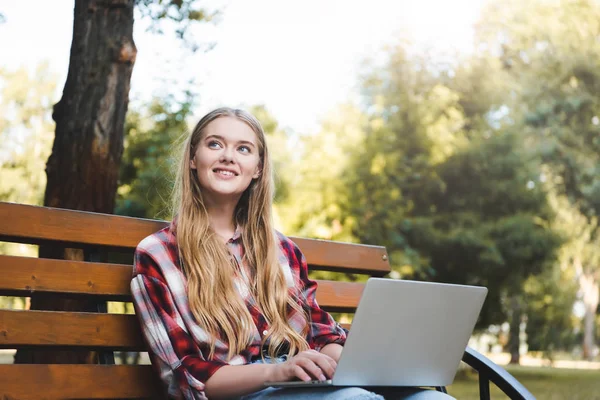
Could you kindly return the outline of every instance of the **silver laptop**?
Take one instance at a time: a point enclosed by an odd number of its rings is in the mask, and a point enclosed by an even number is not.
[[[266,382],[265,386],[283,387],[324,386],[446,386],[452,383],[486,296],[488,288],[482,287],[374,278],[367,282],[352,323],[351,329],[332,380],[304,382],[300,381],[280,382]]]

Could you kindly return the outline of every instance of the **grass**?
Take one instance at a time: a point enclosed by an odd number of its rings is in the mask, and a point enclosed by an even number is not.
[[[600,400],[600,370],[568,369],[561,368],[539,367],[510,366],[505,368],[511,374],[529,390],[537,399],[544,400]],[[479,400],[477,373],[465,373],[458,375],[454,383],[448,387],[448,392],[458,400]],[[493,400],[509,398],[491,383],[491,396]]]

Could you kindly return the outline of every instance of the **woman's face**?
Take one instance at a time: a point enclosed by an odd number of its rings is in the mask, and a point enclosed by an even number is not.
[[[195,170],[204,196],[211,202],[233,201],[237,202],[243,193],[249,186],[253,179],[259,178],[260,172],[260,157],[257,137],[253,130],[244,122],[234,117],[225,116],[213,120],[206,126],[190,162],[190,168]]]

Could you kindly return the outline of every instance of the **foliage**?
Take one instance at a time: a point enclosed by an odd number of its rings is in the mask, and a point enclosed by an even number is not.
[[[290,194],[289,183],[293,175],[293,171],[286,167],[290,159],[292,149],[290,147],[289,133],[280,127],[278,122],[265,105],[253,105],[247,110],[259,120],[265,134],[274,171],[275,187],[275,204],[284,201]]]
[[[177,166],[176,152],[178,143],[182,142],[188,131],[187,121],[195,102],[195,95],[188,91],[182,101],[178,101],[172,96],[161,98],[156,98],[146,106],[136,110],[129,110],[126,120],[124,150],[120,172],[118,193],[116,209],[117,214],[139,217],[168,219],[171,213],[170,204],[170,196]]]
[[[302,236],[351,242],[356,241],[351,231],[354,222],[352,217],[343,214],[342,209],[349,200],[350,193],[346,190],[343,176],[349,168],[349,157],[362,138],[365,119],[357,107],[350,104],[341,105],[325,118],[317,134],[307,134],[300,137],[286,165],[286,170],[293,172],[289,176],[289,192],[294,194],[289,196],[278,207],[286,224],[286,231]]]
[[[22,67],[14,71],[0,70],[0,130],[3,144],[0,150],[0,200],[30,204],[41,204],[46,180],[44,169],[45,163],[50,153],[53,136],[53,123],[50,117],[50,109],[55,93],[57,76],[51,72],[47,63],[41,63],[31,73],[27,68]]]
[[[523,282],[531,276],[542,272],[553,258],[555,250],[560,243],[559,238],[547,225],[545,218],[549,216],[544,193],[540,185],[534,184],[534,163],[519,145],[518,137],[507,133],[500,133],[490,139],[486,139],[455,155],[439,166],[437,172],[443,183],[442,190],[430,194],[429,201],[423,199],[422,215],[409,219],[418,222],[403,232],[411,246],[428,255],[430,272],[427,279],[450,282],[485,285],[490,291],[479,322],[483,326],[504,321],[506,310],[503,305],[503,296],[520,292]]]
[[[545,178],[552,196],[562,196],[562,207],[581,214],[583,222],[569,228],[566,221],[561,222],[561,229],[567,240],[559,263],[573,270],[573,278],[579,280],[588,323],[585,330],[588,358],[591,354],[593,318],[599,303],[600,265],[600,248],[596,245],[600,232],[596,223],[600,210],[600,120],[598,114],[600,107],[600,51],[597,40],[600,34],[600,4],[593,0],[558,1],[548,2],[538,0],[526,3],[511,1],[491,4],[484,13],[478,36],[481,45],[492,56],[500,60],[506,78],[517,83],[506,100],[510,109],[509,116],[516,125],[521,126],[528,145],[538,151],[544,164],[540,171]],[[535,15],[536,23],[531,25],[523,15]],[[584,230],[589,234],[580,235]]]
[[[167,26],[173,29],[176,37],[183,41],[184,45],[193,52],[197,51],[200,47],[198,43],[194,38],[190,31],[196,22],[209,22],[214,21],[219,14],[216,10],[210,11],[199,6],[200,1],[194,0],[135,0],[135,3],[142,18],[148,19],[150,23],[148,30],[154,33],[163,34]]]
[[[573,314],[572,307],[576,300],[577,286],[570,270],[561,270],[560,265],[556,264],[538,276],[527,279],[523,288],[525,295],[527,322],[526,330],[528,347],[529,351],[543,351],[549,359],[553,359],[557,350],[570,350],[575,346],[578,338],[575,333],[577,324],[576,318]]]
[[[408,216],[421,206],[422,194],[440,186],[441,182],[434,168],[466,143],[462,130],[463,118],[456,94],[443,83],[427,59],[411,56],[407,49],[399,47],[392,51],[387,64],[363,78],[364,95],[363,108],[367,119],[363,141],[351,152],[351,161],[344,175],[352,201],[344,211],[356,218],[356,224],[353,232],[361,242],[386,245],[391,253],[391,261],[397,267],[412,265],[419,270],[426,263],[399,231]]]
[[[560,239],[547,227],[547,220],[551,215],[537,173],[537,157],[525,150],[521,137],[508,126],[494,119],[495,88],[489,86],[484,93],[473,91],[469,79],[480,78],[484,72],[479,68],[463,69],[455,81],[452,77],[457,75],[401,46],[393,50],[387,63],[364,78],[364,107],[368,120],[362,143],[353,151],[351,164],[344,174],[350,201],[345,212],[357,219],[353,232],[362,242],[386,245],[391,255],[392,266],[403,276],[438,281],[485,285],[491,290],[482,315],[481,325],[504,322],[503,296],[520,290],[525,279],[540,272],[552,257]],[[476,100],[467,97],[490,94],[482,99],[490,108],[475,108]]]
[[[33,72],[23,66],[13,71],[0,69],[0,132],[2,132],[2,146],[0,150],[0,201],[5,201],[38,205],[42,204],[46,179],[44,168],[52,146],[54,124],[51,119],[51,106],[55,93],[57,76],[50,69],[49,64],[44,62],[36,66]],[[20,244],[0,243],[0,251],[4,254],[31,256],[36,253],[32,246]]]

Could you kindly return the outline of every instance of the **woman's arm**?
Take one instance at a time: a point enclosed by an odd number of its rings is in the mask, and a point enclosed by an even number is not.
[[[224,366],[217,370],[205,384],[205,394],[211,399],[215,399],[237,397],[258,391],[264,388],[264,382],[278,382],[299,379],[305,381],[330,379],[333,375],[337,364],[332,358],[325,354],[311,350],[300,353],[283,363],[269,364],[254,364],[239,366]]]
[[[202,354],[198,346],[188,332],[180,325],[181,318],[174,303],[167,285],[155,278],[142,275],[136,275],[131,282],[133,301],[148,348],[152,361],[168,391],[172,394],[176,393],[186,399],[196,399],[205,389],[205,383],[218,369],[223,367],[227,363],[216,361],[209,361]]]
[[[343,348],[344,347],[337,343],[332,343],[325,345],[320,351],[321,353],[326,355],[332,358],[336,363],[339,362],[339,359],[341,355]]]
[[[186,325],[181,310],[176,304],[175,299],[180,299],[185,296],[185,284],[182,280],[180,271],[173,261],[176,255],[172,254],[169,238],[162,231],[143,240],[136,250],[134,260],[134,275],[131,282],[131,289],[133,301],[152,362],[168,391],[170,396],[187,399],[196,399],[204,396],[205,382],[220,368],[228,364],[224,360],[208,359],[190,333],[191,327]]]
[[[233,366],[230,365],[222,367],[213,374],[205,383],[205,393],[208,398],[213,399],[237,397],[255,392],[264,388],[264,382],[271,381],[271,377],[274,373],[275,364],[249,364],[251,365]]]

